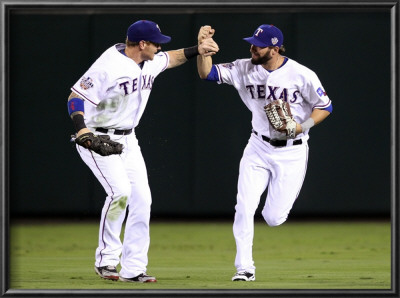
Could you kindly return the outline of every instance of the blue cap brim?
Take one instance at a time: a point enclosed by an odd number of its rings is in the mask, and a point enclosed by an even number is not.
[[[161,34],[156,37],[157,38],[153,38],[149,41],[156,43],[158,43],[162,44],[167,43],[171,41],[171,37]]]
[[[249,37],[247,38],[242,38],[246,41],[253,45],[260,47],[267,47],[268,45],[264,43],[253,37]]]

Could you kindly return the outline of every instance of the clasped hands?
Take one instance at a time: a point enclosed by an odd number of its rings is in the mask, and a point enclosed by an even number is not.
[[[198,35],[198,48],[199,54],[205,56],[205,57],[215,55],[219,50],[218,44],[214,41],[212,37],[215,33],[215,29],[212,29],[210,25],[205,25],[200,28]]]

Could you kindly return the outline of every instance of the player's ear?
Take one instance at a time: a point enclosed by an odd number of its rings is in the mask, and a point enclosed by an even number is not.
[[[142,40],[139,42],[139,46],[140,50],[143,50],[145,46],[146,42],[147,41]]]
[[[279,51],[279,47],[273,46],[269,47],[270,50],[272,55],[274,55],[278,53]]]

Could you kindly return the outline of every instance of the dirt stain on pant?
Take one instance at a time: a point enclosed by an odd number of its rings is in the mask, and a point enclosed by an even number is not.
[[[118,199],[115,199],[111,204],[107,217],[109,220],[113,221],[117,220],[123,211],[125,211],[127,203],[127,196],[123,196]]]

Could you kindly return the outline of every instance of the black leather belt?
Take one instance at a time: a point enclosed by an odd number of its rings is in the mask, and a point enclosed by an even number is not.
[[[260,134],[254,130],[251,131],[262,138],[263,140],[267,142],[273,146],[278,147],[283,147],[287,146],[287,140],[281,140],[271,139],[268,137]],[[302,144],[302,139],[298,139],[293,141],[293,145],[298,145]]]
[[[104,128],[99,127],[101,128],[96,128],[95,130],[102,133],[106,133],[106,135],[109,131],[116,135],[128,135],[132,133],[132,129],[124,130],[112,130],[111,128],[111,130]]]

